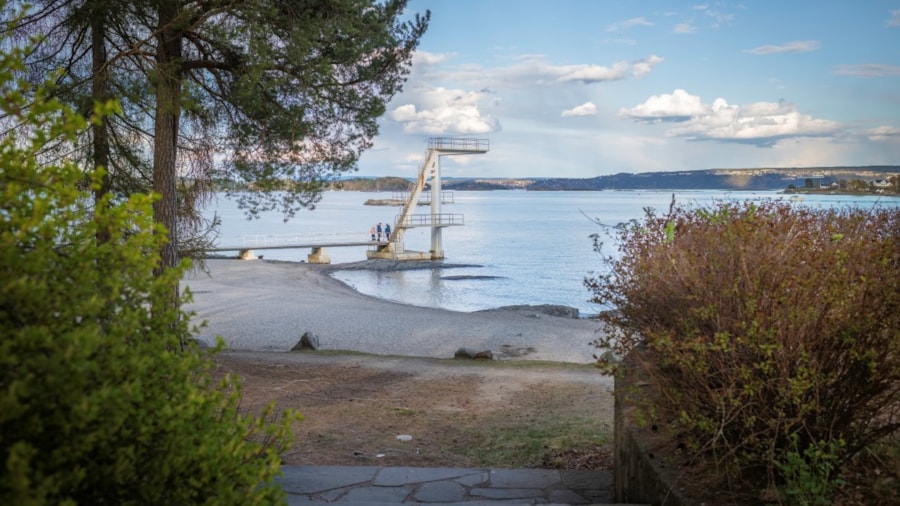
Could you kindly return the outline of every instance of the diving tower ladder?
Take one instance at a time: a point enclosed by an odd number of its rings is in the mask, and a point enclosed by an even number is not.
[[[430,202],[430,214],[413,214],[426,184],[430,182],[432,195],[442,195],[440,162],[441,156],[483,154],[489,152],[489,143],[488,139],[462,138],[429,138],[424,162],[419,171],[416,181],[410,185],[408,198],[394,224],[392,236],[387,244],[379,246],[375,249],[367,251],[367,259],[413,260],[438,260],[444,258],[442,242],[442,231],[443,227],[464,225],[464,215],[441,213],[442,198],[432,198]],[[417,227],[431,227],[431,247],[429,252],[407,251],[404,247],[404,236],[407,229]]]

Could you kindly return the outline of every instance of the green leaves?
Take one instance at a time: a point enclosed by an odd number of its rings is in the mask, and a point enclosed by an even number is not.
[[[152,221],[151,197],[139,193],[122,200],[106,195],[95,203],[82,185],[84,169],[72,163],[38,163],[43,144],[80,135],[89,123],[52,100],[28,104],[15,76],[17,56],[0,56],[0,111],[22,128],[0,140],[0,420],[0,504],[271,504],[281,499],[281,492],[267,484],[278,471],[278,448],[290,440],[290,425],[298,416],[289,411],[275,424],[272,417],[258,418],[237,413],[239,393],[233,380],[213,385],[209,356],[193,347],[181,350],[181,344],[190,340],[190,316],[168,303],[187,264],[154,276],[164,238]],[[95,107],[98,116],[117,110],[113,103]],[[102,179],[103,170],[87,171],[91,181]],[[49,97],[43,87],[30,97]]]

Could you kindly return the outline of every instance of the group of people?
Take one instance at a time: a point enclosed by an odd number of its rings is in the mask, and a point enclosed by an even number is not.
[[[391,235],[391,228],[389,224],[383,224],[379,222],[376,226],[373,226],[370,230],[371,240],[380,242],[385,241],[390,241]]]

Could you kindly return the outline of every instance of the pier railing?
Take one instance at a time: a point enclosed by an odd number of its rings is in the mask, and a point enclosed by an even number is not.
[[[466,152],[475,153],[486,153],[490,148],[490,144],[488,139],[469,138],[460,138],[455,137],[451,138],[428,138],[428,149],[434,149],[444,151]]]
[[[442,213],[440,214],[417,214],[409,215],[403,225],[404,227],[437,226],[449,226],[464,225],[464,214]]]
[[[241,239],[241,246],[249,248],[259,248],[303,244],[329,244],[345,242],[356,242],[369,240],[370,236],[367,231],[346,233],[290,234],[268,234],[244,235]]]
[[[392,192],[391,200],[405,203],[409,198],[411,192],[407,190],[408,191]],[[455,203],[455,196],[453,190],[441,190],[441,203]],[[429,190],[422,192],[418,200],[418,204],[427,204],[431,202],[432,196],[432,192]]]

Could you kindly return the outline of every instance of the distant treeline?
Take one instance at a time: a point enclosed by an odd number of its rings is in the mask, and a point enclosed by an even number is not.
[[[376,192],[392,191],[390,192],[407,191],[412,181],[399,177],[378,177],[376,178],[353,178],[334,182],[329,186],[329,190]]]
[[[900,166],[865,166],[861,167],[832,167],[716,169],[671,172],[623,173],[586,178],[533,178],[525,179],[503,178],[443,178],[442,189],[466,191],[516,189],[534,191],[580,191],[645,189],[650,190],[781,190],[793,186],[799,188],[808,187],[811,181],[819,188],[845,181],[886,181],[894,177],[900,177]],[[405,191],[412,180],[394,177],[374,178],[355,178],[341,181],[339,189],[354,191]]]
[[[442,178],[442,190],[477,191],[504,190],[552,191],[645,190],[711,190],[760,191],[811,188],[822,189],[834,186],[839,190],[847,188],[847,181],[860,181],[870,185],[877,181],[889,181],[900,176],[900,166],[861,166],[855,167],[754,168],[738,169],[715,169],[669,172],[623,173],[586,178]],[[377,192],[389,192],[407,191],[413,180],[399,177],[356,177],[333,182],[329,186],[329,190]]]

